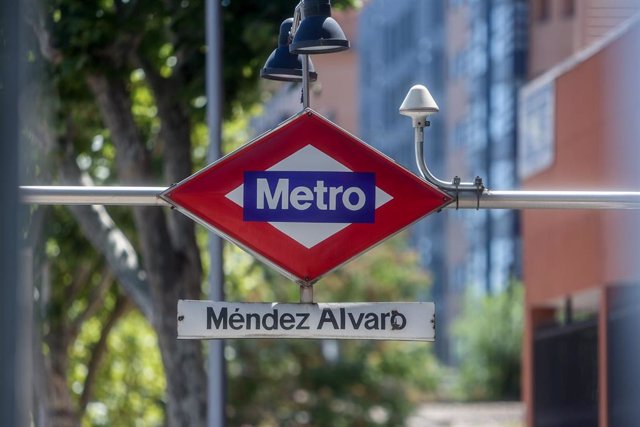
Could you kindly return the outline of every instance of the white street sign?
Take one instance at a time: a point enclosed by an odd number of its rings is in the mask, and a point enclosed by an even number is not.
[[[178,316],[178,339],[272,338],[349,339],[409,340],[428,341],[435,341],[435,305],[427,302],[345,303],[296,304],[270,303],[235,303],[193,300],[179,300],[177,308]]]

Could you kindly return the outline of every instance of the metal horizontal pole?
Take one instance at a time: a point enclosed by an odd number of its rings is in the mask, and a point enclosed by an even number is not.
[[[460,192],[458,205],[460,209],[483,209],[617,209],[640,209],[640,192],[592,191],[501,191],[485,190],[482,194],[478,203],[477,193],[471,192]],[[446,207],[456,209],[455,201]]]
[[[592,191],[501,191],[485,190],[481,195],[479,203],[475,192],[460,192],[458,204],[459,209],[535,209],[640,209],[640,192]],[[20,193],[22,202],[27,204],[90,205],[94,204],[109,205],[145,205],[168,206],[166,202],[157,196],[167,189],[163,187],[101,187],[71,186],[21,186]],[[446,208],[455,209],[457,204],[453,202]]]
[[[22,203],[48,205],[119,205],[142,206],[146,205],[169,206],[166,202],[157,196],[167,189],[163,187],[133,187],[111,186],[100,187],[94,186],[20,186],[20,194]]]

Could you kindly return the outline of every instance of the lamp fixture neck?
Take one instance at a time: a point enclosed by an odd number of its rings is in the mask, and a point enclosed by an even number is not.
[[[330,0],[303,0],[302,5],[302,15],[304,18],[314,16],[320,16],[331,17],[331,4]]]

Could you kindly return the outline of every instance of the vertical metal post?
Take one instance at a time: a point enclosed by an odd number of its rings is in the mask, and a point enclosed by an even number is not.
[[[310,93],[309,70],[309,55],[302,55],[303,58],[302,63],[302,89],[303,109],[309,108],[310,106],[309,91]]]
[[[30,340],[31,334],[29,326],[23,322],[25,315],[20,304],[19,259],[19,238],[20,222],[18,194],[18,179],[19,173],[18,150],[20,134],[19,129],[19,90],[23,63],[20,57],[22,17],[20,11],[21,2],[9,2],[0,3],[0,178],[0,283],[0,418],[2,425],[13,426],[28,425],[28,410],[27,403],[31,384],[25,384],[25,362],[27,358],[24,340]]]
[[[300,285],[300,303],[309,303],[309,304],[314,302],[313,291],[313,286],[311,285]]]
[[[566,297],[564,303],[564,323],[568,325],[573,323],[573,302],[571,297]]]
[[[221,150],[222,94],[221,34],[220,2],[215,0],[206,0],[206,40],[207,46],[206,69],[207,119],[209,134],[209,147],[207,159],[210,163],[220,158]],[[226,426],[226,375],[224,355],[224,340],[213,340],[209,342],[208,362],[208,417],[207,426],[212,427]],[[213,233],[209,233],[209,243],[210,271],[208,280],[210,288],[209,293],[209,299],[216,301],[224,301],[223,285],[224,279],[222,260],[222,240]]]
[[[30,248],[23,248],[20,253],[20,288],[17,293],[18,301],[18,315],[16,319],[16,324],[20,323],[23,324],[23,333],[18,337],[17,344],[21,357],[17,363],[17,372],[21,373],[21,383],[20,387],[24,400],[23,404],[25,413],[30,415],[35,418],[35,409],[31,398],[33,389],[35,387],[34,376],[34,342],[33,338],[34,324],[34,288],[33,265],[33,250]]]
[[[486,135],[485,158],[485,170],[487,182],[490,183],[492,175],[493,163],[493,142],[491,132],[492,110],[493,106],[492,97],[493,75],[493,62],[491,50],[493,25],[492,22],[493,0],[485,0],[486,38],[486,50],[485,54],[487,58],[485,97],[486,107],[486,119],[485,123]],[[485,214],[484,239],[486,256],[485,265],[486,270],[485,283],[485,291],[487,295],[492,295],[492,280],[493,264],[492,243],[494,237],[492,212],[488,209]]]

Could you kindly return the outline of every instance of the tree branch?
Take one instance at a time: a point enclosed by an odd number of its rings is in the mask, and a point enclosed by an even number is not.
[[[117,165],[118,175],[122,183],[133,184],[154,184],[150,155],[141,138],[132,113],[132,104],[128,93],[121,79],[115,78],[109,78],[102,74],[93,73],[87,77],[88,84],[96,100],[105,124],[110,130],[117,153]]]
[[[103,206],[93,206],[89,207],[83,206],[71,206],[70,210],[80,225],[85,235],[96,249],[105,257],[115,275],[123,286],[124,291],[129,295],[147,319],[152,320],[153,314],[152,306],[146,274],[140,267],[137,254],[125,235],[115,225]]]
[[[59,51],[54,45],[52,36],[46,25],[46,21],[45,14],[42,12],[43,8],[35,4],[34,0],[25,1],[25,19],[38,41],[40,51],[44,58],[55,65],[59,64],[63,58],[62,52]]]
[[[135,55],[135,59],[144,72],[155,99],[161,124],[160,134],[165,144],[164,149],[164,165],[165,177],[171,182],[178,182],[191,174],[192,168],[190,145],[190,123],[184,107],[179,101],[178,93],[176,91],[177,84],[171,79],[166,79],[162,77],[151,63],[138,52]]]
[[[116,150],[116,162],[119,177],[123,180],[137,184],[148,183],[152,176],[150,165],[150,154],[142,142],[131,111],[131,101],[122,81],[99,74],[92,74],[87,79],[96,99],[104,121],[110,131]],[[158,302],[169,289],[180,286],[172,275],[180,271],[179,260],[174,251],[164,211],[155,207],[146,206],[133,209],[135,223],[140,239],[141,248],[150,282],[154,284],[151,290],[154,301]],[[158,311],[163,313],[163,308],[157,306]]]
[[[82,288],[86,286],[90,276],[95,267],[95,263],[91,261],[91,264],[83,263],[78,266],[73,274],[73,277],[70,289],[67,293],[68,298],[67,301],[70,302],[76,299]]]
[[[99,366],[105,355],[107,348],[107,341],[109,334],[120,318],[130,310],[131,306],[125,296],[118,295],[115,305],[104,325],[102,329],[100,337],[98,341],[93,347],[87,369],[87,374],[79,403],[79,412],[83,414],[91,398]]]
[[[96,250],[104,256],[111,270],[122,286],[125,291],[147,319],[151,322],[153,313],[150,292],[146,274],[140,265],[137,253],[128,239],[121,230],[117,227],[104,207],[100,205],[87,206],[73,205],[68,208],[80,226],[85,236]],[[60,170],[63,181],[67,184],[82,184],[80,173],[70,153],[66,153],[61,162]],[[90,178],[85,177],[85,182]]]
[[[116,159],[118,174],[121,180],[136,184],[150,184],[153,176],[150,165],[150,154],[142,142],[131,111],[131,101],[122,81],[115,78],[108,78],[101,74],[92,74],[87,79],[90,87],[95,96],[104,121],[109,129],[116,148]],[[174,272],[178,270],[178,260],[173,249],[166,219],[164,212],[156,207],[145,206],[133,209],[136,228],[139,234],[147,272],[150,276],[152,283],[162,284],[157,290],[154,286],[153,291],[164,292],[163,286],[173,287],[179,284],[171,283],[171,279],[161,272]]]
[[[84,322],[96,314],[104,302],[104,296],[113,283],[113,276],[107,268],[103,268],[101,281],[88,298],[89,302],[85,310],[73,320],[70,328],[70,333],[71,341],[75,340]]]
[[[135,61],[143,68],[146,77],[155,99],[161,124],[160,136],[164,144],[163,161],[165,178],[171,183],[178,182],[192,174],[191,149],[190,151],[191,127],[184,107],[178,100],[178,96],[175,90],[177,86],[174,81],[163,78],[148,60],[138,53],[135,53]],[[173,213],[169,218],[169,228],[173,244],[176,249],[185,253],[198,253],[194,237],[194,223],[190,219],[183,215]]]
[[[141,267],[135,249],[123,232],[117,228],[104,206],[70,206],[70,211],[82,229],[83,233],[95,249],[104,256],[111,270],[123,288],[125,292],[150,322],[153,320],[152,302],[146,273]],[[59,156],[58,166],[61,181],[69,185],[82,185],[83,178],[77,165],[70,140],[65,147],[63,141],[55,136],[47,120],[35,121],[41,123],[34,134],[36,141],[48,152],[58,148]],[[90,181],[89,177],[85,176],[84,181]]]

